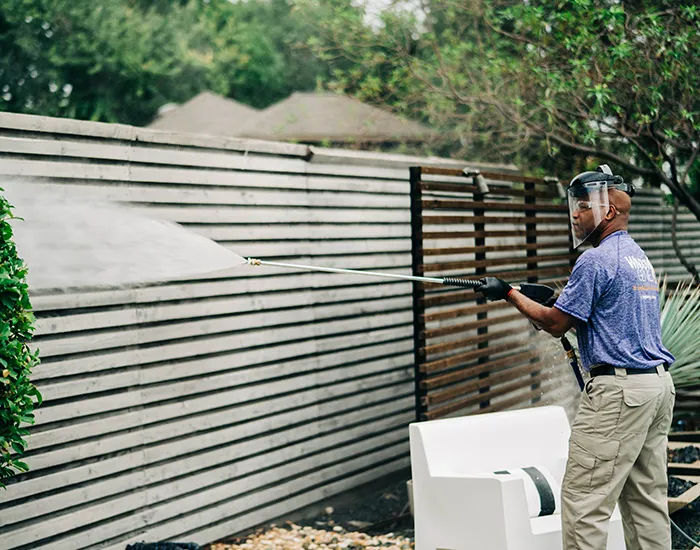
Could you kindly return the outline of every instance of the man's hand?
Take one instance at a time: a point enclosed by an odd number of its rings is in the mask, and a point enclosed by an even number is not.
[[[510,285],[501,279],[493,277],[487,277],[480,280],[481,284],[480,286],[475,288],[475,291],[483,294],[488,299],[494,301],[503,299],[503,300],[507,299],[509,293],[512,289],[511,285]]]

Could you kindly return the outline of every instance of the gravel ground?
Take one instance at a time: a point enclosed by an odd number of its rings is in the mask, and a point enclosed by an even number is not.
[[[414,547],[411,539],[392,534],[372,536],[364,533],[344,531],[339,525],[330,530],[315,529],[309,526],[303,527],[290,523],[284,528],[272,527],[264,531],[249,536],[235,543],[216,543],[210,546],[209,550],[345,550],[410,550]]]
[[[204,550],[381,550],[410,550],[414,548],[413,537],[413,520],[408,511],[408,498],[405,479],[387,482],[360,490],[352,499],[326,507],[324,511],[316,516],[286,523],[282,526],[271,524],[249,534],[209,545]]]
[[[700,447],[692,445],[668,451],[669,458],[669,462],[691,464],[700,460]]]
[[[696,541],[700,542],[700,499],[696,499],[694,502],[684,508],[673,513],[671,518],[685,533]],[[674,528],[672,528],[672,548],[675,550],[686,550],[694,548],[694,545],[686,539]]]
[[[678,497],[697,483],[690,481],[681,479],[673,476],[668,476],[668,497]]]
[[[408,510],[408,494],[406,488],[406,479],[380,482],[360,490],[351,498],[329,505],[318,515],[279,525],[270,524],[246,535],[211,544],[205,550],[370,550],[413,550],[413,519]]]

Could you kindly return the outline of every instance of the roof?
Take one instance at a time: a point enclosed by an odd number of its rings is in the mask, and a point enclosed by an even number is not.
[[[185,103],[162,113],[150,124],[148,128],[187,133],[228,136],[237,136],[242,125],[258,115],[259,111],[249,106],[213,93],[206,91],[199,94]]]
[[[331,93],[318,93],[296,92],[286,99],[262,111],[239,132],[238,136],[262,139],[319,143],[323,141],[338,142],[374,142],[417,141],[425,139],[432,134],[432,129],[416,122],[403,119],[387,111],[368,105],[348,96]]]

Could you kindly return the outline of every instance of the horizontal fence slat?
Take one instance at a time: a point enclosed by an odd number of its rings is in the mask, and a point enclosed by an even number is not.
[[[458,371],[447,374],[429,378],[425,380],[425,387],[431,389],[439,388],[482,374],[488,373],[487,377],[465,383],[454,385],[442,390],[430,392],[424,399],[426,405],[431,404],[438,404],[467,393],[495,384],[500,380],[499,375],[501,371],[491,370],[503,367],[514,367],[539,356],[537,349],[518,352],[505,357],[471,366]],[[537,368],[542,368],[540,363]]]
[[[487,393],[469,397],[450,404],[428,410],[424,415],[426,420],[431,420],[466,408],[494,397],[505,395],[539,382],[543,380],[543,375],[529,376],[526,379],[500,385],[495,388],[491,387]],[[535,393],[540,394],[542,390],[539,390]],[[524,399],[518,402],[525,401],[529,399]]]
[[[493,211],[536,212],[568,212],[568,205],[538,204],[523,204],[506,202],[488,201],[471,201],[448,199],[423,199],[423,206],[424,210],[463,210],[486,209],[491,212]]]
[[[465,216],[454,215],[434,216],[430,215],[428,216],[423,216],[423,223],[426,225],[453,225],[476,224],[525,224],[534,222],[532,218],[520,216]],[[564,223],[569,219],[563,215],[561,217],[551,216],[537,216],[536,223]]]
[[[569,247],[569,241],[555,241],[557,242],[543,243],[517,244],[509,245],[490,245],[467,247],[441,248],[426,248],[422,251],[425,256],[467,254],[507,251],[532,250],[536,250],[552,248],[560,248],[564,249]]]
[[[520,313],[507,315],[459,324],[445,327],[431,329],[425,330],[425,337],[430,338],[466,332],[483,327],[491,326],[511,321],[522,318]]]
[[[421,355],[425,357],[464,348],[479,343],[488,341],[493,342],[508,336],[516,334],[522,334],[522,330],[519,328],[491,332],[472,337],[429,345],[421,349]]]
[[[420,370],[426,373],[430,373],[441,370],[460,365],[472,360],[509,351],[527,343],[527,340],[519,340],[498,346],[492,346],[480,348],[458,354],[442,359],[419,365]],[[454,381],[448,374],[442,378],[438,377],[430,377],[422,382],[425,388],[431,389],[443,383]],[[490,342],[494,339],[492,335],[491,338],[483,338]],[[488,368],[492,367],[489,364]]]
[[[525,229],[517,229],[513,230],[500,230],[478,231],[442,231],[438,232],[432,231],[427,231],[423,233],[423,240],[451,239],[472,238],[487,238],[540,236],[566,236],[570,234],[570,229],[564,229],[538,230],[529,231]]]
[[[511,265],[528,264],[534,264],[542,262],[548,262],[577,259],[578,254],[557,254],[553,255],[533,256],[522,257],[503,258],[454,262],[445,262],[433,264],[424,264],[422,267],[425,272],[444,271],[450,271],[458,269]]]
[[[507,309],[511,307],[509,303],[489,303],[440,311],[435,313],[423,314],[422,317],[426,323],[441,320],[452,319],[500,309]]]

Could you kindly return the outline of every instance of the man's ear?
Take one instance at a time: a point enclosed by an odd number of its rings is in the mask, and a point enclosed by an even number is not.
[[[617,210],[613,205],[609,205],[608,210],[604,218],[608,221],[612,221],[616,216],[618,211]]]

